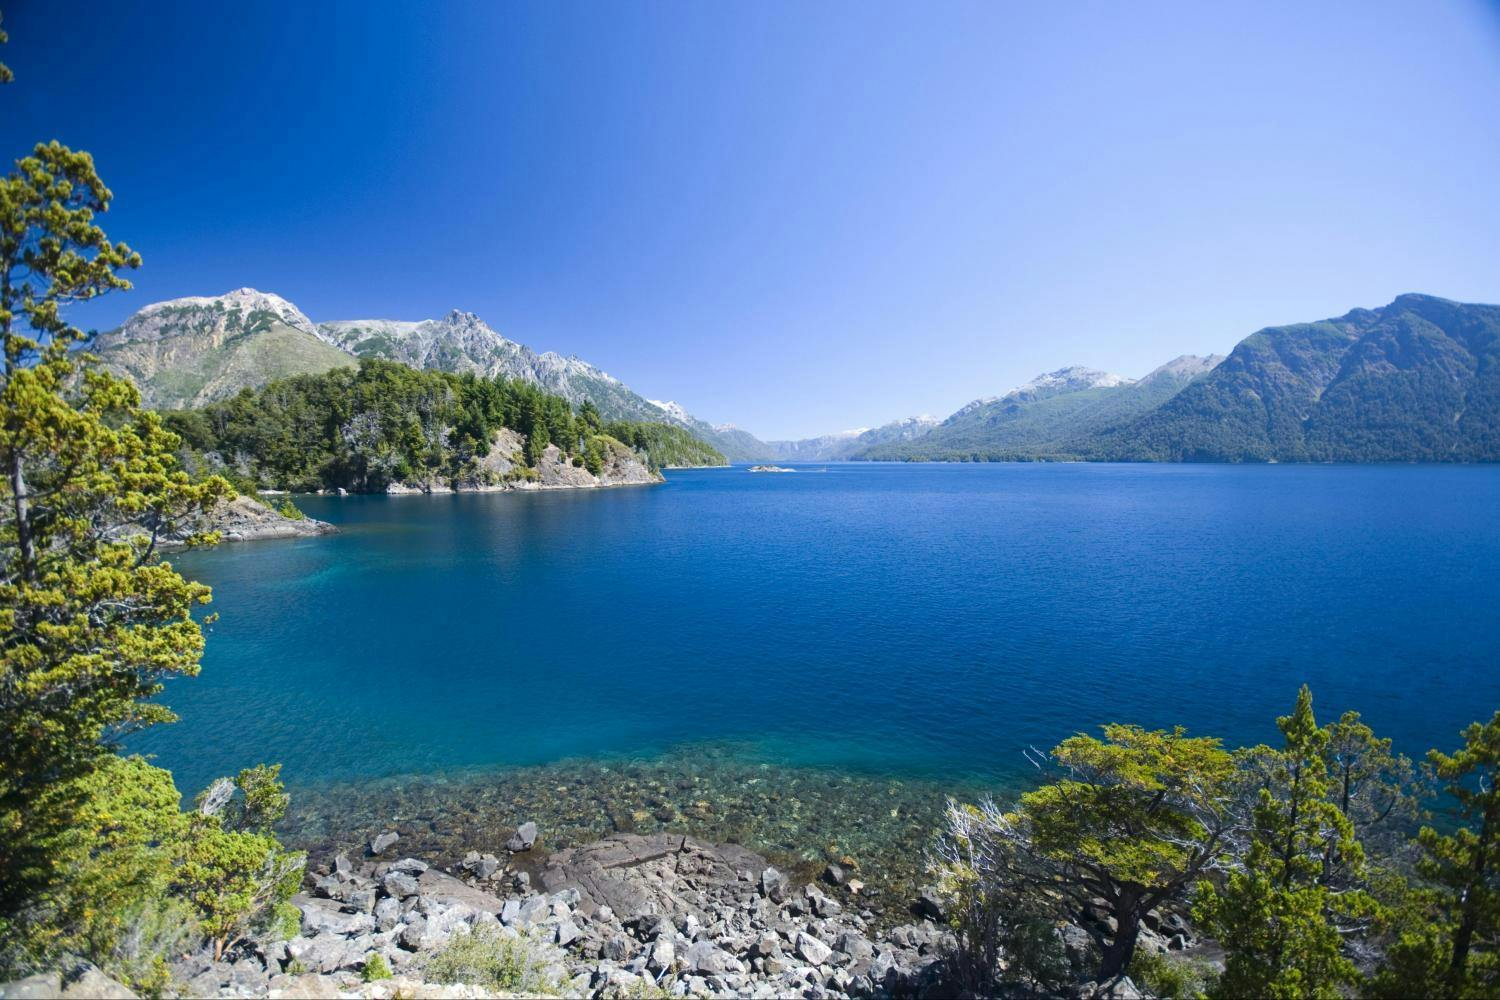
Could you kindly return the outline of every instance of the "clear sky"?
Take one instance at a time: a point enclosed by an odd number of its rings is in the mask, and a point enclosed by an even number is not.
[[[135,291],[91,304],[77,319],[104,329],[150,301],[252,286],[284,295],[314,318],[425,318],[463,307],[521,343],[587,358],[646,394],[772,438],[806,436],[926,412],[940,416],[1048,370],[1076,362],[1135,376],[1180,353],[1223,352],[1259,326],[1330,316],[1416,290],[1469,301],[1500,301],[1500,8],[1479,2],[1227,3],[478,3],[104,4],[27,0],[4,5],[15,83],[0,93],[0,135],[7,158],[51,137],[91,151],[117,199],[107,228],[145,256]]]

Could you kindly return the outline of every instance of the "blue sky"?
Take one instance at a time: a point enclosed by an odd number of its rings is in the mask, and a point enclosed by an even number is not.
[[[806,436],[928,411],[938,415],[1067,363],[1138,375],[1179,353],[1223,352],[1255,328],[1383,304],[1406,290],[1480,302],[1500,299],[1500,9],[1484,3],[1019,4],[743,3],[76,4],[25,0],[4,7],[16,83],[4,90],[0,134],[7,157],[51,137],[92,151],[117,200],[107,228],[145,256],[135,291],[89,305],[78,320],[104,329],[151,300],[252,286],[286,295],[313,318],[430,318],[459,306],[518,341],[590,359],[645,394],[770,437]]]

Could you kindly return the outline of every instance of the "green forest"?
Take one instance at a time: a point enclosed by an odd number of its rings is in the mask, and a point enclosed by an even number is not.
[[[182,439],[186,461],[197,470],[220,473],[244,489],[383,491],[390,484],[492,485],[531,477],[549,445],[556,445],[565,459],[598,475],[614,445],[635,449],[650,467],[724,464],[724,456],[680,427],[625,421],[604,422],[589,400],[575,411],[566,400],[521,380],[415,369],[396,362],[365,358],[357,367],[285,378],[196,410],[166,412],[164,424]],[[488,459],[502,428],[521,434],[520,454],[501,456],[514,466],[500,473]]]

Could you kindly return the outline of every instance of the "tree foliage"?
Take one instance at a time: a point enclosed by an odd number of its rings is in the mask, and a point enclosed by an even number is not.
[[[197,672],[202,635],[190,612],[210,595],[157,559],[156,539],[230,494],[223,479],[190,480],[173,457],[177,441],[156,415],[141,411],[133,386],[93,369],[73,351],[84,335],[64,320],[63,306],[129,286],[119,272],[139,266],[139,257],[123,244],[111,243],[95,220],[111,199],[89,156],[54,143],[40,145],[0,182],[0,328],[5,363],[0,389],[0,716],[0,859],[1,911],[8,920],[56,879],[45,848],[70,819],[61,791],[95,767],[122,733],[171,718],[167,708],[147,701],[166,677]]]
[[[597,409],[586,403],[576,414],[565,400],[522,380],[414,369],[392,361],[364,359],[358,367],[283,379],[198,410],[166,413],[165,420],[191,450],[249,486],[300,491],[341,488],[354,492],[381,491],[392,483],[461,485],[488,484],[498,475],[485,462],[502,428],[522,435],[521,455],[499,456],[535,469],[553,444],[565,458],[577,458],[596,474],[604,468],[611,436],[641,451],[649,464],[697,464],[698,459],[723,459],[681,429],[625,422],[602,425]]]
[[[1260,779],[1239,864],[1220,885],[1209,881],[1200,886],[1195,912],[1205,929],[1225,943],[1228,956],[1219,988],[1224,996],[1335,997],[1358,977],[1356,968],[1344,953],[1337,917],[1353,920],[1370,913],[1371,900],[1350,885],[1362,874],[1363,851],[1354,834],[1354,825],[1332,796],[1326,757],[1331,734],[1316,724],[1309,688],[1302,687],[1292,714],[1276,720],[1285,742],[1280,752],[1254,751],[1243,756]]]

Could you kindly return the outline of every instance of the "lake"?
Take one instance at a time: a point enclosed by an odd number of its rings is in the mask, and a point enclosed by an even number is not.
[[[280,761],[303,803],[343,802],[314,812],[323,836],[417,806],[369,803],[379,795],[473,797],[475,788],[513,783],[486,823],[544,793],[566,802],[570,780],[596,805],[568,812],[576,832],[623,822],[713,826],[713,797],[688,788],[674,799],[674,773],[718,768],[720,791],[806,782],[818,822],[859,826],[873,788],[902,800],[888,811],[913,824],[920,801],[1020,787],[1033,772],[1023,753],[1110,721],[1185,727],[1238,744],[1272,740],[1301,683],[1311,684],[1321,719],[1352,708],[1409,754],[1456,746],[1460,727],[1500,707],[1500,467],[1440,467],[849,464],[756,475],[741,468],[670,471],[665,485],[604,491],[298,499],[306,513],[339,525],[337,536],[228,545],[175,560],[216,592],[202,676],[170,683],[165,697],[182,719],[136,739],[189,791],[256,761]],[[741,824],[778,807],[774,798],[740,800]],[[640,783],[640,803],[598,802]],[[816,798],[825,786],[844,790],[838,806]],[[791,826],[775,835],[790,849],[798,838]]]

